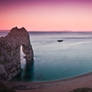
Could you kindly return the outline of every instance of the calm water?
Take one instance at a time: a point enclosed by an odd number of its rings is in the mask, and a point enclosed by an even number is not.
[[[92,33],[30,33],[30,37],[31,43],[33,47],[34,53],[34,61],[33,65],[30,64],[26,66],[25,59],[23,59],[23,54],[21,51],[22,56],[21,57],[21,62],[22,72],[16,79],[16,80],[21,81],[48,81],[55,80],[64,79],[76,76],[83,74],[85,74],[89,72],[92,72]],[[63,39],[64,41],[60,43],[56,41],[60,39]]]

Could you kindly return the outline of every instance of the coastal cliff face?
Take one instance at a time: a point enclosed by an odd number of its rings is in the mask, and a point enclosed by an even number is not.
[[[19,74],[21,70],[20,59],[20,47],[22,46],[24,54],[25,54],[25,56],[27,63],[32,62],[33,60],[33,51],[32,47],[30,43],[29,35],[25,28],[21,28],[19,29],[16,27],[14,28],[9,32],[7,36],[3,37],[0,38],[0,80],[10,80],[18,74]]]

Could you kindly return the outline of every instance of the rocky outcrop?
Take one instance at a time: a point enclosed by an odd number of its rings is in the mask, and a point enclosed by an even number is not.
[[[21,28],[19,29],[16,27],[14,28],[9,32],[7,36],[3,37],[0,38],[0,79],[3,80],[10,80],[18,74],[19,74],[21,69],[20,60],[20,46],[22,46],[24,54],[25,54],[25,56],[27,63],[32,62],[33,60],[33,51],[32,47],[30,43],[29,35],[25,28]]]

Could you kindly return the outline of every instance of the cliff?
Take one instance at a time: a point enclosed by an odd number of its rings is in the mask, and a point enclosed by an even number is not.
[[[11,31],[9,32],[7,36],[3,37],[0,38],[0,80],[10,80],[18,74],[19,74],[21,69],[20,60],[20,46],[24,47],[23,48],[23,52],[25,53],[25,57],[27,62],[28,63],[33,61],[33,51],[32,47],[30,43],[29,35],[25,28],[20,28],[19,30],[16,26],[15,28],[11,29]]]

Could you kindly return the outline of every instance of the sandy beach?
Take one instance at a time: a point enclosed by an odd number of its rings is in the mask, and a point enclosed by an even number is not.
[[[63,80],[60,80],[48,82],[15,82],[7,83],[7,85],[12,86],[15,90],[16,88],[16,92],[69,92],[73,90],[73,89],[80,88],[92,88],[92,73],[90,73],[76,77]]]

